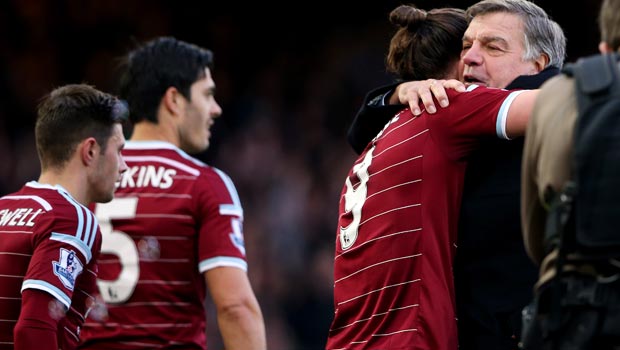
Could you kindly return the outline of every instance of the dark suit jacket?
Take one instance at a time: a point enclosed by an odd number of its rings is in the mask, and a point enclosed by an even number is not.
[[[460,350],[515,350],[520,333],[520,311],[532,298],[532,289],[538,277],[538,269],[526,255],[522,239],[520,220],[520,174],[523,138],[510,141],[495,139],[485,140],[481,148],[473,154],[468,161],[459,224],[458,247],[454,267]],[[379,106],[370,102],[394,88],[396,83],[372,91],[366,96],[366,100],[353,122],[347,135],[349,143],[359,154],[367,144],[403,106]],[[559,73],[558,68],[548,68],[537,75],[517,77],[506,89],[531,89],[540,87],[545,80]]]

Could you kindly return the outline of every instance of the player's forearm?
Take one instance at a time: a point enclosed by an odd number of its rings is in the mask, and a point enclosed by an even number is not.
[[[254,298],[254,301],[228,307],[218,312],[218,323],[226,350],[262,350],[266,349],[266,339],[264,322],[260,308]]]
[[[14,335],[14,350],[54,350],[58,349],[56,329],[42,328],[37,320],[29,320],[27,321],[20,321],[15,328]]]
[[[56,302],[54,298],[49,294],[43,291],[27,289],[22,292],[22,309],[17,323],[14,330],[14,350],[54,350],[58,349],[57,333],[57,320],[51,316],[50,309],[50,305]]]

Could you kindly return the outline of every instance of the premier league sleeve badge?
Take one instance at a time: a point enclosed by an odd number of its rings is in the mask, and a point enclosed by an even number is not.
[[[72,291],[74,290],[75,282],[77,278],[83,269],[83,265],[78,258],[73,250],[68,250],[64,248],[60,248],[60,254],[59,261],[53,261],[53,272],[59,279],[66,288]]]

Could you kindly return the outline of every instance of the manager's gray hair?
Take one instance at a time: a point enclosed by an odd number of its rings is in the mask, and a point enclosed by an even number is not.
[[[470,21],[477,16],[492,13],[501,12],[514,14],[518,16],[522,19],[524,31],[524,43],[525,51],[522,59],[525,61],[536,59],[542,54],[548,56],[549,60],[547,67],[551,66],[561,68],[564,62],[566,54],[566,38],[562,29],[557,22],[553,21],[545,11],[540,7],[532,2],[525,0],[483,0],[467,8],[466,13]]]

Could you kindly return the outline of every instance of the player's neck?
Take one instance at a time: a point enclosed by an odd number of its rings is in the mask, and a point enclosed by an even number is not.
[[[134,126],[132,134],[130,138],[131,141],[165,141],[170,143],[178,147],[179,145],[179,140],[174,128],[169,126],[147,122],[146,121],[138,123]]]
[[[54,169],[49,169],[42,172],[38,180],[39,184],[45,184],[53,186],[60,185],[77,201],[86,206],[91,203],[88,196],[85,173],[85,169],[73,170],[68,167],[62,170]]]

